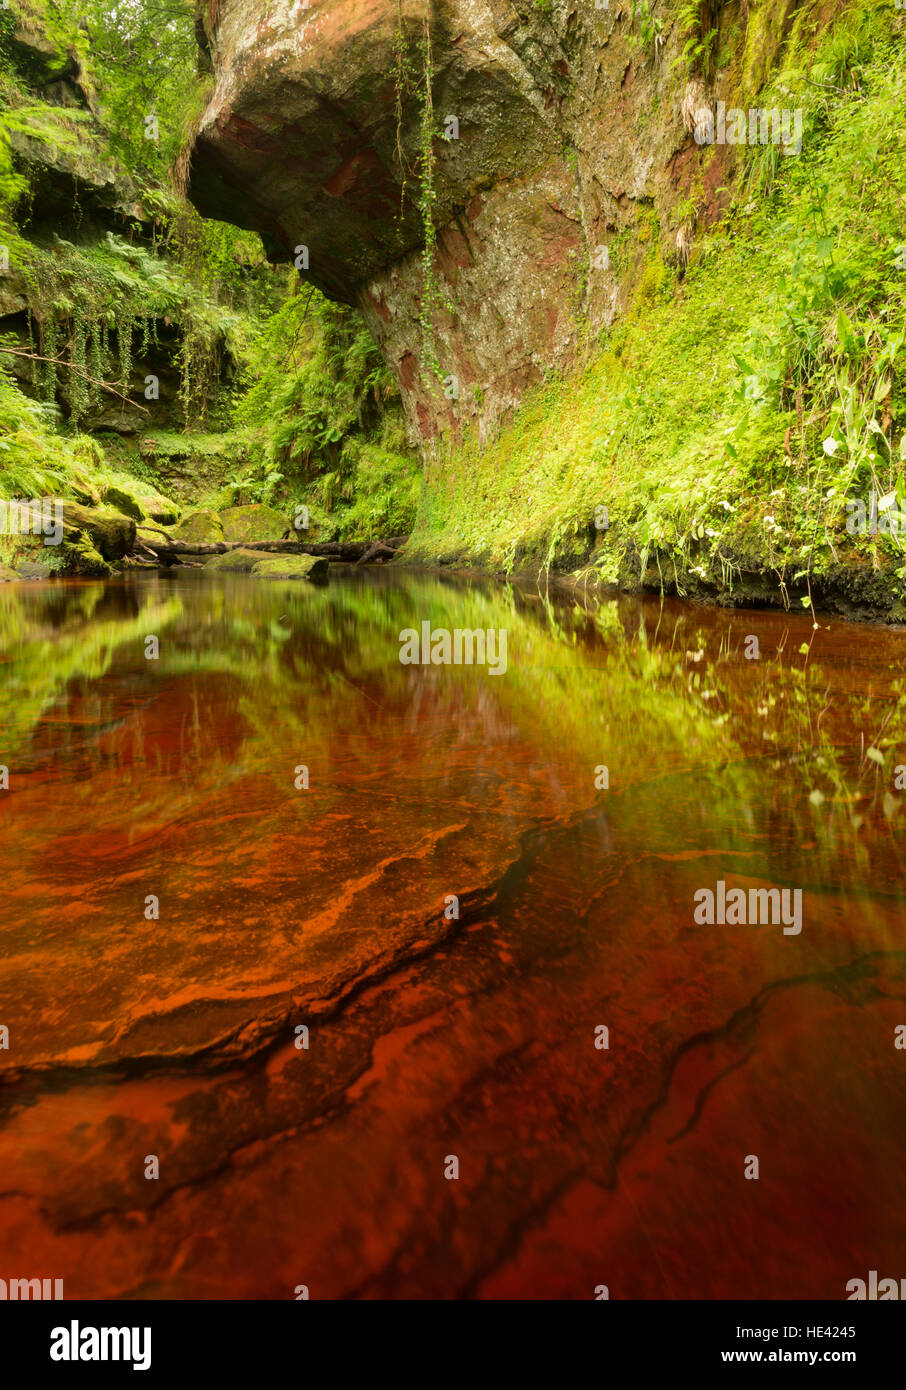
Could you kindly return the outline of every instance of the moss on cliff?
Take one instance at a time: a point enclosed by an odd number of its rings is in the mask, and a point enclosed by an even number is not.
[[[898,132],[906,91],[903,21],[874,5],[849,6],[813,53],[792,41],[759,106],[798,106],[804,117],[803,152],[778,158],[772,144],[749,149],[743,185],[727,216],[696,244],[688,270],[665,264],[656,245],[637,272],[632,307],[602,341],[585,370],[530,393],[510,426],[483,450],[474,440],[439,452],[429,467],[412,556],[474,560],[500,568],[555,568],[611,583],[779,602],[853,590],[852,604],[896,611],[906,572],[902,539],[894,535],[849,536],[845,528],[847,499],[895,495],[904,506],[902,377],[906,361],[906,247],[902,247],[906,173]],[[865,571],[876,577],[866,599]]]

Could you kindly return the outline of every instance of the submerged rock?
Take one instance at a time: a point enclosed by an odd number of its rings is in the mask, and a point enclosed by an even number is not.
[[[194,511],[182,518],[172,531],[173,539],[187,543],[214,544],[224,541],[223,529],[219,515],[211,509]]]
[[[220,513],[224,539],[231,542],[264,541],[281,540],[289,529],[286,519],[275,509],[264,505],[256,504],[229,508]]]
[[[252,576],[259,579],[308,580],[313,583],[326,583],[328,578],[329,564],[325,557],[305,555],[289,555],[285,556],[269,556],[264,559],[259,559],[252,569]]]

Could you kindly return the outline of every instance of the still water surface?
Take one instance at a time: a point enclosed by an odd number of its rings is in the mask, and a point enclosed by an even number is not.
[[[0,587],[0,762],[9,768],[9,791],[0,792],[0,1019],[10,1043],[0,1054],[0,1276],[64,1277],[66,1297],[291,1298],[304,1283],[313,1297],[591,1297],[605,1284],[612,1298],[844,1298],[850,1278],[906,1276],[906,1048],[895,1046],[906,1012],[903,894],[904,633],[805,616],[716,611],[672,601],[588,599],[417,573],[333,570],[327,589],[192,573]],[[401,665],[399,633],[426,620],[435,628],[505,629],[508,670]],[[696,924],[695,893],[733,887],[801,890],[802,926]],[[159,660],[145,658],[147,636],[160,638]]]

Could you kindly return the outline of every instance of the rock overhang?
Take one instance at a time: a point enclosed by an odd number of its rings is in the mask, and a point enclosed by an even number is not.
[[[260,232],[270,255],[279,260],[307,259],[306,277],[332,298],[353,304],[366,282],[422,244],[425,234],[419,205],[418,155],[424,97],[423,0],[325,0],[305,6],[285,0],[251,7],[243,0],[221,0],[216,30],[209,35],[217,83],[199,124],[188,192],[201,212]],[[444,226],[479,191],[540,168],[554,156],[558,143],[532,79],[512,48],[497,34],[491,5],[470,0],[446,0],[432,7],[433,93],[435,114],[442,129],[449,114],[458,122],[457,139],[435,141],[434,222]],[[402,50],[414,79],[401,93],[398,72]]]

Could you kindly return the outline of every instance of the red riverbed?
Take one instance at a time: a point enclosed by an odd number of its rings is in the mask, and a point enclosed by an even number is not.
[[[334,572],[327,590],[198,575],[0,587],[1,762],[10,772],[0,803],[2,877],[0,1047],[0,1277],[62,1277],[67,1298],[267,1298],[448,1298],[647,1298],[845,1298],[849,1279],[906,1276],[906,1199],[901,1176],[906,1110],[906,970],[903,899],[904,633],[797,615],[739,613],[637,600],[590,602],[418,575]],[[507,631],[507,670],[400,664],[400,632],[427,619],[437,628]],[[800,892],[802,929],[695,922],[695,894],[718,885]],[[145,658],[147,635],[159,637],[160,659]]]

